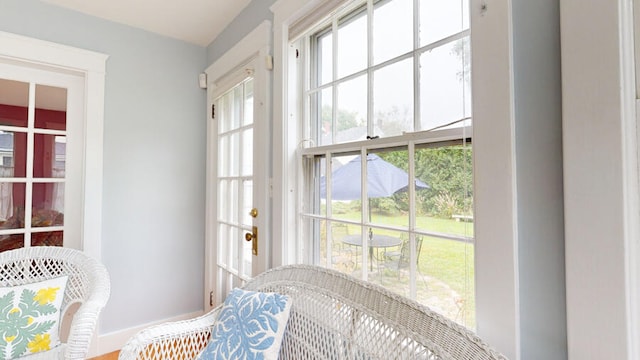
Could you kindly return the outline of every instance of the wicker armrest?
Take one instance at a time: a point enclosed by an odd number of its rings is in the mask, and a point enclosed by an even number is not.
[[[219,311],[219,307],[202,316],[192,319],[182,321],[166,323],[150,327],[142,330],[128,341],[119,354],[119,360],[141,360],[152,359],[156,360],[167,359],[194,359],[205,347],[209,339],[213,323]]]

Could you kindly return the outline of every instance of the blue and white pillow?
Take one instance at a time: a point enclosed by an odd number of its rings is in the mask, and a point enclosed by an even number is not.
[[[289,316],[291,305],[291,297],[282,294],[247,291],[240,289],[234,289],[227,297],[216,321],[213,326],[211,339],[204,351],[199,355],[198,360],[222,359],[226,360],[239,359],[253,359],[276,360]]]

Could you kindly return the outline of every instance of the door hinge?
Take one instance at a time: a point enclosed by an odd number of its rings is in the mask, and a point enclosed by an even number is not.
[[[213,306],[214,304],[214,299],[213,301],[214,293],[212,290],[210,293],[210,306]]]
[[[214,119],[215,119],[215,104],[212,104],[211,109],[211,118]]]

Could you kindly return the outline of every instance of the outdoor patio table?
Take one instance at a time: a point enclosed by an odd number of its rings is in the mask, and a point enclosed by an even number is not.
[[[400,238],[392,236],[373,233],[375,234],[370,235],[368,240],[369,244],[370,270],[373,271],[373,251],[375,247],[376,249],[382,248],[386,248],[399,246],[402,242]],[[342,238],[342,242],[349,245],[356,246],[362,246],[362,235],[358,234],[354,235],[349,235]]]

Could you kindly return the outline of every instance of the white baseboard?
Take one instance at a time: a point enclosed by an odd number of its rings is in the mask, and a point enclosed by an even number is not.
[[[201,311],[185,314],[171,318],[149,323],[104,334],[99,334],[92,342],[91,348],[89,352],[89,358],[102,355],[119,350],[123,347],[130,338],[140,331],[150,326],[151,326],[167,322],[171,322],[185,320],[200,316],[205,314]]]

